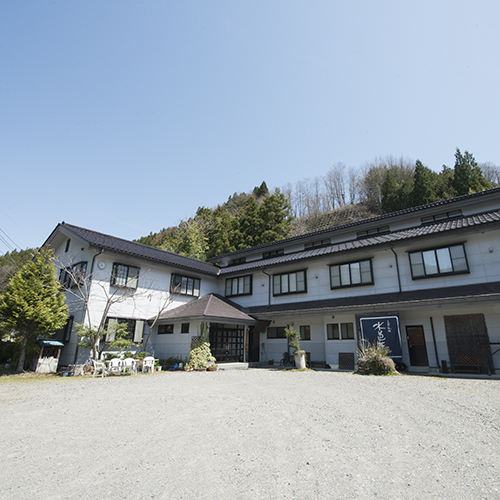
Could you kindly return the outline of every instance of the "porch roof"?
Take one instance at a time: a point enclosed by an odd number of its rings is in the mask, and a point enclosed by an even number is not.
[[[282,315],[321,314],[329,314],[333,312],[350,311],[350,312],[385,311],[399,309],[407,309],[415,307],[434,306],[445,304],[454,304],[473,303],[479,301],[498,301],[500,297],[500,282],[493,282],[442,288],[434,288],[409,291],[348,297],[295,303],[272,304],[268,306],[258,306],[247,308],[246,312],[260,319],[266,319],[272,316]]]
[[[237,305],[218,295],[214,294],[209,294],[180,306],[162,313],[159,318],[159,323],[165,323],[169,321],[194,320],[198,320],[223,323],[230,323],[247,324],[252,325],[256,323],[256,320],[241,310]]]

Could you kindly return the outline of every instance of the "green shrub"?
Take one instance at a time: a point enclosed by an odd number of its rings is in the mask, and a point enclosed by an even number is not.
[[[371,374],[376,375],[385,375],[393,373],[397,373],[394,362],[389,356],[391,351],[388,347],[377,342],[376,344],[371,344],[367,341],[358,351],[358,373],[367,375]]]

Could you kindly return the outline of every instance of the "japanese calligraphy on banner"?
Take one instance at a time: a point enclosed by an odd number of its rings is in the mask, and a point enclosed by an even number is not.
[[[379,343],[391,349],[390,358],[402,358],[401,339],[399,315],[381,315],[379,316],[367,316],[359,318],[361,333],[361,338],[373,344]]]

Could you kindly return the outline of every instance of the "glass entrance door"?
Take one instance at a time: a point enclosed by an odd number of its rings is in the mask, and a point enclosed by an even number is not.
[[[211,324],[210,331],[210,343],[212,354],[218,362],[224,362],[235,361],[242,362],[244,359],[244,328],[230,325]]]

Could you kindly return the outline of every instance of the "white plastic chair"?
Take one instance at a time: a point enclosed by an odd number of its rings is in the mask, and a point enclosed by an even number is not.
[[[114,358],[107,362],[108,366],[108,374],[120,374],[121,372],[122,366],[122,362],[119,358]]]
[[[154,372],[154,365],[155,361],[154,357],[150,356],[148,356],[143,359],[142,371],[143,373],[149,371],[152,373]]]
[[[98,361],[91,359],[93,366],[93,378],[95,378],[96,373],[101,372],[101,377],[103,378],[106,374],[106,367],[104,362]]]
[[[123,372],[126,373],[127,371],[134,374],[137,374],[137,360],[136,360],[132,358],[126,358],[123,362]]]

